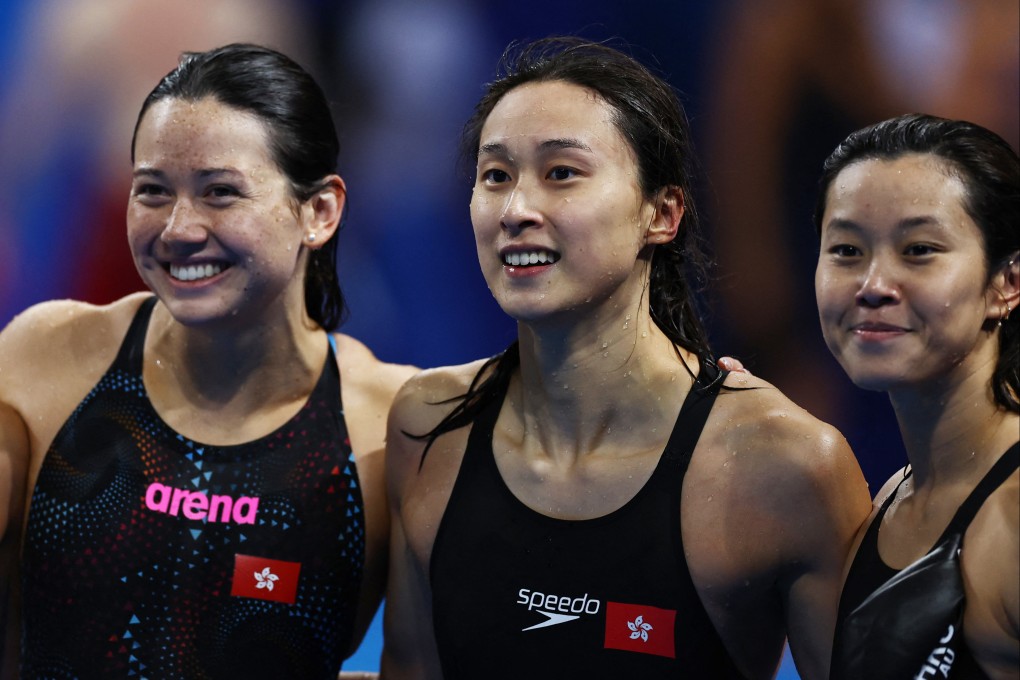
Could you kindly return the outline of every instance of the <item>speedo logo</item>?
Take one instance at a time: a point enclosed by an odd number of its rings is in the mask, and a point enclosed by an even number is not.
[[[519,590],[517,604],[527,606],[528,610],[545,616],[546,620],[522,629],[522,631],[538,629],[560,624],[578,619],[582,615],[593,615],[599,612],[601,605],[600,601],[589,597],[587,593],[577,597],[548,594],[523,588]]]
[[[209,495],[204,492],[171,487],[158,483],[153,483],[148,486],[145,497],[146,507],[151,510],[176,516],[181,513],[187,518],[193,520],[205,520],[211,522],[233,522],[239,524],[254,524],[260,498],[243,496],[236,499],[225,495]]]

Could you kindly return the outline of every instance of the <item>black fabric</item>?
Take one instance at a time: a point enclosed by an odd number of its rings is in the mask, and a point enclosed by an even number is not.
[[[704,366],[682,407],[667,445],[651,477],[631,500],[607,516],[581,521],[555,519],[531,510],[514,496],[501,477],[492,451],[493,430],[506,394],[495,399],[475,421],[452,494],[437,533],[430,565],[435,631],[445,680],[465,679],[662,678],[741,678],[711,623],[692,582],[684,555],[680,521],[681,489],[690,459],[723,379],[714,366]]]
[[[963,503],[931,551],[914,563],[897,573],[883,563],[877,549],[877,535],[882,519],[897,491],[890,495],[866,532],[847,577],[834,646],[831,677],[835,680],[868,679],[950,678],[981,679],[987,677],[976,664],[963,638],[962,621],[965,599],[959,556],[965,531],[985,501],[1020,465],[1020,446],[1019,442],[1004,453]],[[879,579],[883,582],[865,597],[871,584]]]
[[[48,450],[32,495],[23,556],[24,618],[21,677],[26,679],[153,678],[166,679],[301,678],[333,680],[352,641],[365,546],[362,497],[342,411],[339,376],[332,348],[310,398],[291,420],[267,436],[236,446],[212,446],[187,439],[170,428],[152,408],[142,378],[144,339],[154,299],[142,304],[113,364],[65,423]]]

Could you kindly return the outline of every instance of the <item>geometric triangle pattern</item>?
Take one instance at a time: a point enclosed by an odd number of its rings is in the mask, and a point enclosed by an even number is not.
[[[287,423],[265,437],[235,446],[208,446],[173,431],[152,408],[140,375],[144,325],[130,332],[114,364],[68,419],[49,449],[32,494],[22,566],[24,618],[21,677],[72,678],[334,678],[350,646],[365,556],[363,500],[342,410],[338,370],[332,349],[317,385],[300,411]],[[234,564],[238,554],[301,564],[294,602],[288,603],[231,595]]]

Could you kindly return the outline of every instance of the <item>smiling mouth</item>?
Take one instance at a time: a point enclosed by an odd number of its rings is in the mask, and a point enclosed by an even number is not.
[[[227,268],[223,264],[218,264],[206,263],[208,264],[188,265],[178,265],[170,264],[168,268],[171,278],[182,281],[189,282],[213,277]]]
[[[560,259],[560,255],[556,252],[544,250],[537,250],[533,251],[515,252],[502,254],[502,260],[503,264],[508,266],[519,267],[539,265],[552,264],[556,262]]]

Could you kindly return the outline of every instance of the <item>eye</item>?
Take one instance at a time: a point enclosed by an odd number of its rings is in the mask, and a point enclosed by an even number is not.
[[[922,243],[910,244],[904,249],[904,254],[909,257],[923,257],[934,254],[939,251],[936,247],[930,244]]]
[[[554,168],[549,172],[548,177],[551,179],[559,181],[569,180],[577,175],[577,171],[572,168],[564,166],[559,166]]]
[[[223,184],[216,184],[209,187],[207,191],[207,195],[213,198],[226,198],[239,196],[240,192],[235,188],[231,186]]]
[[[131,193],[140,200],[144,204],[152,205],[161,201],[159,200],[166,197],[170,194],[167,189],[159,184],[151,183],[142,183],[134,186]]]
[[[836,244],[831,246],[827,250],[828,253],[837,257],[838,258],[848,258],[857,256],[861,254],[861,251],[855,246],[848,244]]]
[[[487,183],[496,184],[503,183],[509,181],[510,177],[508,173],[501,169],[493,168],[481,172],[479,176],[480,180]]]

